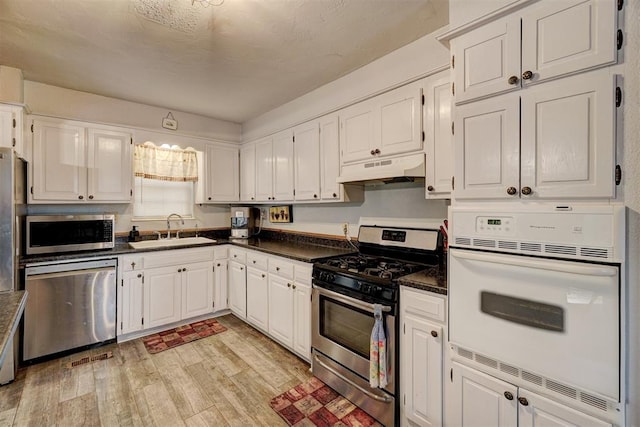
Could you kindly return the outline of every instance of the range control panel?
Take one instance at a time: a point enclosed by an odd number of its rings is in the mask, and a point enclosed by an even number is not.
[[[503,235],[507,236],[513,234],[515,224],[515,220],[513,217],[505,216],[476,216],[476,232],[480,234]]]

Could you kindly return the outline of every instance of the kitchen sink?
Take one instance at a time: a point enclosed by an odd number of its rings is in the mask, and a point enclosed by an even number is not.
[[[177,238],[153,240],[147,240],[136,242],[129,242],[130,246],[135,249],[169,248],[190,245],[208,244],[217,242],[215,240],[203,237],[188,237],[184,238]]]

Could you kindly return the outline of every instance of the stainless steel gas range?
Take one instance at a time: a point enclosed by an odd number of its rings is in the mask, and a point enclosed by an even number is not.
[[[395,279],[418,271],[427,270],[437,272],[442,264],[442,237],[437,229],[425,229],[372,226],[366,225],[359,228],[359,253],[325,260],[314,265],[313,274],[312,319],[312,368],[314,375],[322,380],[386,426],[392,426],[398,422],[398,394],[399,388],[398,373],[399,347],[397,318],[399,290]],[[380,305],[386,339],[388,384],[382,387],[371,387],[369,382],[371,333],[375,323],[374,310],[375,305]]]

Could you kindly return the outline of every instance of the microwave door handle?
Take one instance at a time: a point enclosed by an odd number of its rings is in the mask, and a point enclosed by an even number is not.
[[[583,265],[576,263],[571,264],[551,261],[547,260],[539,260],[515,256],[470,252],[463,252],[459,250],[451,250],[450,255],[456,258],[483,262],[498,263],[510,266],[515,266],[553,271],[590,276],[611,277],[619,275],[617,267]]]
[[[359,308],[372,313],[374,312],[374,304],[367,303],[341,294],[336,292],[326,290],[326,289],[315,287],[315,289],[319,294],[355,307]],[[382,306],[382,312],[391,312],[392,308],[388,306]]]

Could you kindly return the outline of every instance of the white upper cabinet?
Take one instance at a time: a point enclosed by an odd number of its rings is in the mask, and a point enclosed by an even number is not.
[[[240,150],[240,201],[256,201],[256,150],[254,144],[246,144]]]
[[[421,82],[417,82],[396,89],[346,108],[340,111],[340,142],[342,163],[346,163],[372,159],[413,151],[422,150],[422,91]]]
[[[306,200],[319,200],[321,195],[320,188],[320,130],[318,121],[315,120],[298,126],[293,129],[294,139],[295,177],[295,200],[301,201]]]
[[[24,157],[23,134],[23,107],[5,104],[0,104],[0,147],[12,148],[19,157]]]
[[[206,162],[207,166],[206,177],[206,202],[233,202],[239,200],[239,187],[240,183],[239,160],[239,149],[236,147],[221,145],[207,145],[206,150]]]
[[[330,115],[319,119],[320,135],[320,188],[322,200],[343,200],[344,187],[336,182],[340,174],[340,156],[339,133],[339,120],[337,115]]]
[[[291,201],[294,197],[294,157],[293,134],[291,129],[273,135],[273,192],[272,200],[281,201]]]
[[[129,133],[117,130],[88,127],[84,123],[67,121],[54,121],[35,119],[33,123],[33,141],[32,160],[29,171],[30,185],[29,203],[71,202],[130,202],[132,191],[132,156],[131,151],[132,139]]]
[[[554,81],[531,90],[508,94],[456,107],[455,119],[456,171],[455,198],[510,198],[535,199],[558,198],[609,198],[614,196],[615,114],[614,79],[609,70],[604,69]]]
[[[456,104],[505,92],[574,73],[612,64],[617,61],[616,42],[616,5],[614,0],[543,0],[517,13],[469,32],[451,41]]]
[[[450,88],[450,72],[447,70],[432,76],[424,80],[424,90],[425,104],[423,110],[424,119],[423,124],[425,136],[426,169],[425,186],[427,199],[450,198],[452,189],[452,178],[454,174],[453,161],[453,136],[451,132],[452,108],[452,98]]]
[[[272,137],[268,137],[258,141],[255,145],[255,199],[258,201],[268,201],[272,200],[273,182],[273,162]]]

